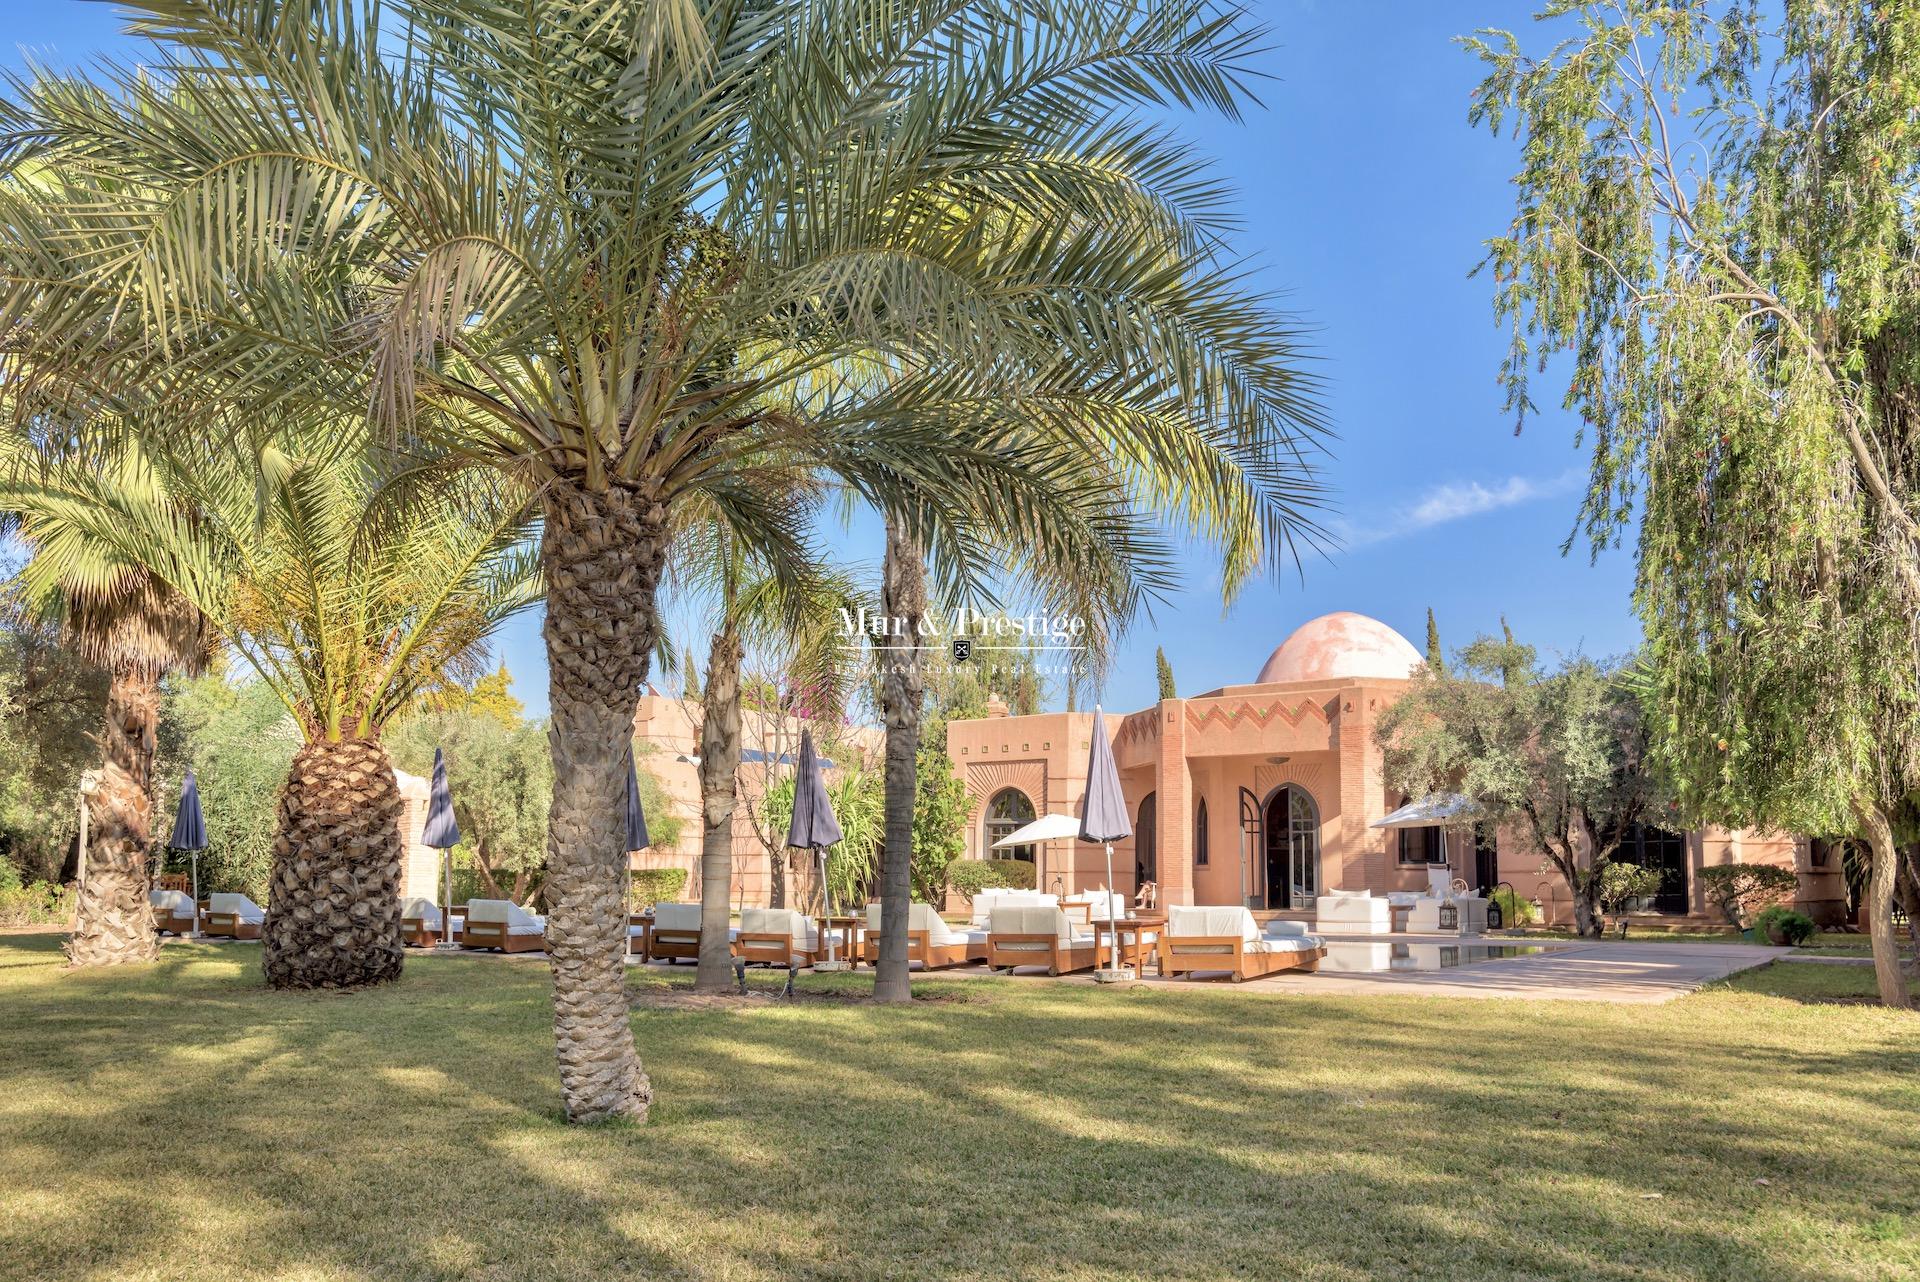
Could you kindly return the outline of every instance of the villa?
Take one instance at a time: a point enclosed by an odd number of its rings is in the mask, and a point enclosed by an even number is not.
[[[1413,799],[1393,794],[1386,785],[1374,727],[1424,661],[1420,652],[1390,626],[1363,615],[1337,611],[1300,626],[1275,649],[1252,682],[1159,703],[1106,721],[1136,835],[1114,847],[1115,887],[1130,892],[1143,880],[1157,883],[1161,904],[1245,904],[1264,915],[1312,916],[1315,897],[1328,890],[1423,891],[1436,864],[1483,893],[1505,882],[1556,923],[1572,919],[1567,887],[1516,835],[1469,824],[1398,829],[1371,826]],[[1072,893],[1105,883],[1105,852],[1094,844],[1061,841],[995,851],[992,843],[1045,812],[1077,815],[1083,797],[1092,715],[1081,711],[1008,716],[1002,704],[989,717],[948,724],[949,753],[972,801],[967,855],[1032,860],[1040,888]],[[1719,922],[1702,893],[1700,869],[1724,863],[1766,863],[1794,869],[1799,881],[1796,905],[1823,922],[1845,916],[1845,891],[1838,853],[1809,839],[1712,828],[1678,831],[1647,827],[1634,832],[1621,858],[1661,869],[1664,883],[1649,909],[1675,922]]]

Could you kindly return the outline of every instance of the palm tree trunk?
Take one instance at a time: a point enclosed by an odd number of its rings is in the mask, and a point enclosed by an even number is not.
[[[728,938],[734,817],[737,800],[737,777],[741,754],[741,713],[739,679],[742,656],[742,641],[731,628],[722,628],[711,640],[700,744],[700,772],[703,802],[701,929],[695,991],[722,992],[729,985],[731,954]]]
[[[911,999],[907,935],[910,915],[913,812],[917,794],[916,763],[922,718],[923,682],[918,649],[920,625],[927,608],[924,555],[918,544],[891,519],[887,523],[883,578],[882,606],[890,631],[882,649],[881,707],[885,726],[885,831],[881,873],[882,930],[874,993],[878,1002],[903,1002]]]
[[[151,776],[159,702],[158,679],[142,664],[116,664],[109,685],[105,722],[100,740],[104,760],[97,784],[86,797],[89,833],[85,871],[74,930],[64,948],[70,967],[88,967],[154,960],[159,950],[149,898],[148,849],[151,838]]]
[[[1902,969],[1892,917],[1898,872],[1898,857],[1888,816],[1879,806],[1864,801],[1856,805],[1856,813],[1866,834],[1871,852],[1868,892],[1870,941],[1877,983],[1883,1004],[1890,1007],[1905,1009],[1913,1004]]]
[[[549,738],[554,770],[545,890],[549,906],[547,942],[553,981],[557,1057],[567,1117],[578,1123],[624,1118],[646,1119],[652,1090],[634,1047],[625,984],[627,860],[624,806],[627,766],[637,705],[657,633],[655,591],[668,544],[665,506],[628,488],[590,491],[577,484],[555,483],[546,496],[542,562],[546,583],[545,640],[549,666]]]
[[[351,738],[339,742],[320,740],[306,744],[295,756],[277,806],[262,963],[269,985],[284,989],[357,989],[400,978],[404,952],[400,924],[399,882],[404,845],[400,822],[404,806],[389,756],[377,738]]]

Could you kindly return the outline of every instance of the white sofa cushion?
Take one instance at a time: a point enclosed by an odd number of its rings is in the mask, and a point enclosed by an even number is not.
[[[656,934],[663,933],[682,934],[698,932],[701,927],[701,905],[697,903],[674,902],[655,904],[654,909],[654,930]]]
[[[1259,939],[1259,929],[1250,911],[1243,906],[1177,906],[1170,906],[1167,933],[1173,939],[1201,937],[1236,937],[1250,941]]]
[[[797,951],[810,952],[816,947],[818,934],[817,924],[804,914],[787,908],[747,908],[742,910],[740,932],[755,934],[785,934]]]
[[[440,929],[441,915],[439,907],[430,900],[422,897],[413,897],[403,902],[401,915],[403,920],[419,919],[427,929]]]
[[[156,915],[160,916],[192,919],[196,914],[195,904],[190,895],[185,891],[155,889],[150,892],[150,903]]]
[[[997,907],[994,911],[988,928],[993,935],[1021,934],[1052,935],[1062,947],[1091,943],[1091,936],[1075,936],[1066,913],[1056,904],[1046,905],[1014,906]]]
[[[1059,901],[1055,895],[1034,891],[998,888],[981,891],[973,900],[970,917],[972,925],[985,926],[990,920],[992,910],[997,906],[1021,906],[1056,905]]]
[[[209,912],[233,914],[239,921],[251,924],[264,923],[265,910],[243,893],[222,892],[213,894],[209,898]]]

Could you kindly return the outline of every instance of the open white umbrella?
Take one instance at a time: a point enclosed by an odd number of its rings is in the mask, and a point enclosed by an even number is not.
[[[1458,793],[1435,793],[1411,802],[1370,824],[1368,828],[1394,830],[1437,826],[1440,830],[1440,847],[1443,865],[1448,865],[1447,826],[1470,819],[1478,813],[1480,807],[1470,798]]]
[[[1079,831],[1080,821],[1070,816],[1049,813],[1042,816],[992,843],[992,849],[1002,849],[1034,844],[1043,845],[1056,839],[1076,837]],[[1045,889],[1044,867],[1036,867],[1036,887]]]

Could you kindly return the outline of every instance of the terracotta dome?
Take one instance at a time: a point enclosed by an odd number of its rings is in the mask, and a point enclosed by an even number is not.
[[[1401,634],[1378,620],[1353,612],[1342,611],[1323,615],[1300,626],[1269,656],[1258,677],[1256,683],[1314,681],[1345,679],[1406,679],[1414,667],[1424,662],[1422,655]]]

